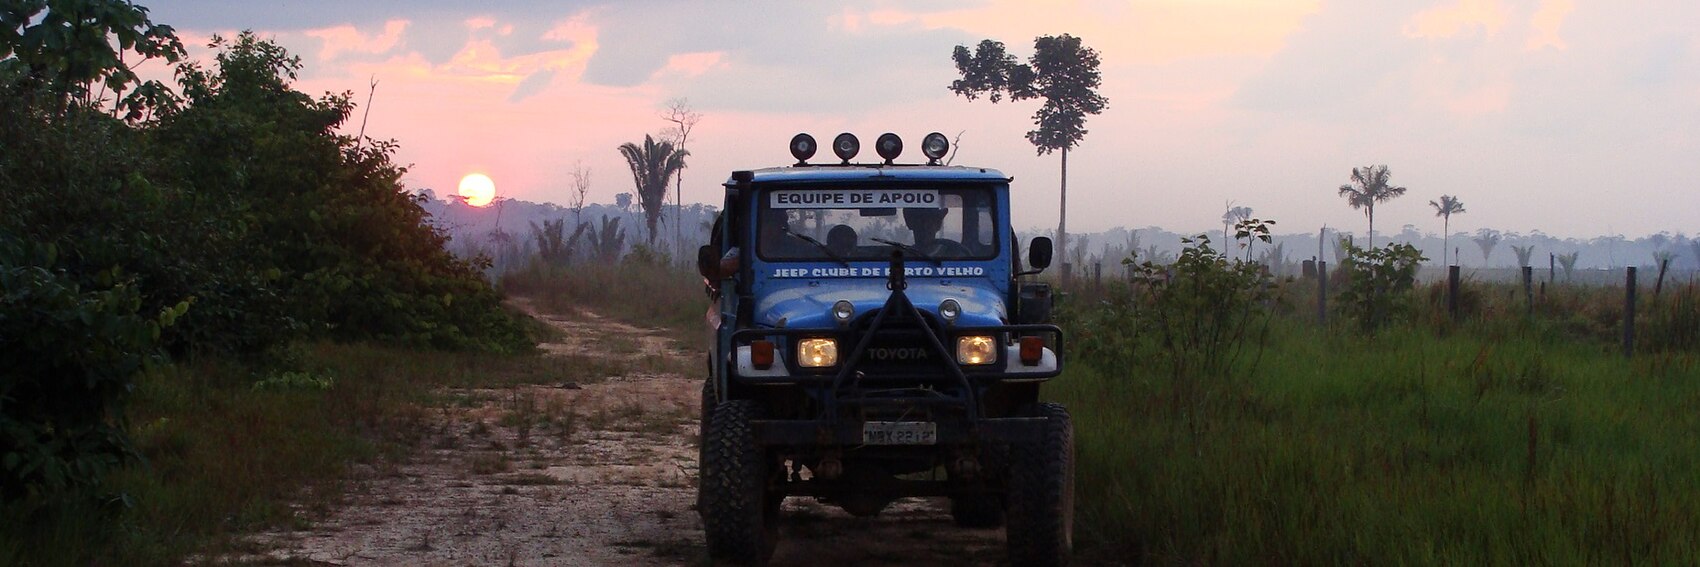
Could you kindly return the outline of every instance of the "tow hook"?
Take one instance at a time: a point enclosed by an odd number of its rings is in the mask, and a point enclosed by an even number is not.
[[[970,452],[962,452],[957,454],[954,463],[953,474],[965,480],[971,480],[977,477],[980,472],[980,464],[976,458]]]

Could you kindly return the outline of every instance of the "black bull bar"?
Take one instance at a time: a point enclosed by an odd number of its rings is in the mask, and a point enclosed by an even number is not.
[[[938,406],[962,409],[966,422],[941,421],[937,425],[940,442],[968,439],[995,440],[1021,440],[1040,434],[1043,418],[982,418],[976,384],[1007,379],[1039,380],[1057,376],[1062,368],[1063,332],[1057,325],[1035,324],[953,327],[950,336],[1027,334],[1050,335],[1057,367],[1047,372],[965,371],[945,344],[946,330],[934,328],[907,296],[901,251],[894,251],[887,287],[892,292],[883,306],[861,333],[848,357],[841,358],[836,372],[814,374],[795,371],[793,356],[786,377],[737,377],[745,384],[777,383],[828,386],[822,393],[822,408],[815,420],[764,420],[754,423],[758,439],[764,444],[802,445],[809,444],[862,444],[862,423],[841,419],[839,408],[841,403],[862,407],[879,406]],[[861,388],[870,345],[881,337],[913,339],[928,351],[945,378],[959,386],[960,396],[928,388],[882,388],[873,397]],[[787,339],[845,334],[844,329],[778,329],[746,329],[733,332],[732,345],[744,345],[758,338],[783,337]],[[939,379],[939,372],[887,371],[874,378],[882,384],[900,383],[906,379]],[[913,328],[882,330],[895,319],[913,321]],[[1000,341],[999,360],[1005,367],[1021,362],[1005,359]],[[796,340],[785,341],[794,347]],[[845,392],[846,383],[853,387]]]

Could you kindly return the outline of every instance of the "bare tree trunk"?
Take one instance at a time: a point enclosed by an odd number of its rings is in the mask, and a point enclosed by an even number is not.
[[[676,174],[675,215],[674,261],[684,257],[682,239],[682,168]]]
[[[1065,289],[1071,281],[1070,267],[1067,262],[1068,256],[1066,225],[1066,192],[1068,147],[1062,147],[1061,164],[1060,209],[1059,224],[1057,234],[1057,249],[1064,259],[1061,282]]]
[[[1373,225],[1373,202],[1367,209],[1367,213],[1369,221],[1368,242],[1368,246],[1365,250],[1374,248],[1373,241],[1374,234]]]

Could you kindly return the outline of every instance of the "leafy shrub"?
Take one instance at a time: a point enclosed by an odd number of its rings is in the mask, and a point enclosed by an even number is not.
[[[1340,296],[1339,307],[1356,320],[1363,329],[1373,331],[1394,320],[1403,320],[1410,315],[1412,307],[1412,293],[1418,268],[1425,259],[1418,249],[1409,244],[1392,244],[1382,248],[1363,249],[1346,243],[1348,258],[1341,268],[1346,272],[1346,285]]]
[[[1207,234],[1183,239],[1183,248],[1174,263],[1164,267],[1148,261],[1137,265],[1134,280],[1143,297],[1139,319],[1143,329],[1158,346],[1159,357],[1167,363],[1170,376],[1177,380],[1207,378],[1226,378],[1245,352],[1252,321],[1268,321],[1264,303],[1270,296],[1270,277],[1262,265],[1238,259],[1231,260],[1214,250]]]
[[[57,253],[52,246],[27,245],[0,232],[0,504],[12,504],[30,497],[47,497],[99,487],[105,475],[134,453],[121,429],[121,404],[144,366],[159,358],[158,335],[189,307],[185,302],[152,316],[141,315],[141,292],[116,269],[97,274],[98,289],[85,289],[65,271],[54,269]]]

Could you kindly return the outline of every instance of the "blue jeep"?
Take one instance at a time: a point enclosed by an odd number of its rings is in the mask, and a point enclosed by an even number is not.
[[[1027,254],[1032,269],[1024,269],[1010,219],[1010,178],[992,169],[939,165],[950,143],[935,132],[922,141],[927,165],[893,163],[902,151],[902,139],[887,133],[875,142],[882,162],[853,164],[860,142],[844,133],[832,145],[841,163],[811,164],[816,142],[804,133],[792,140],[793,166],[734,172],[726,184],[723,213],[697,260],[715,304],[709,314],[713,343],[703,393],[699,504],[711,557],[724,563],[763,564],[772,554],[781,502],[788,496],[813,496],[858,516],[873,516],[899,497],[949,497],[955,522],[967,527],[1006,527],[1011,562],[1019,566],[1066,564],[1072,540],[1073,446],[1070,418],[1063,406],[1039,401],[1039,385],[1061,372],[1063,332],[1049,322],[1051,299],[1049,285],[1024,278],[1049,266],[1051,240],[1034,237]]]

